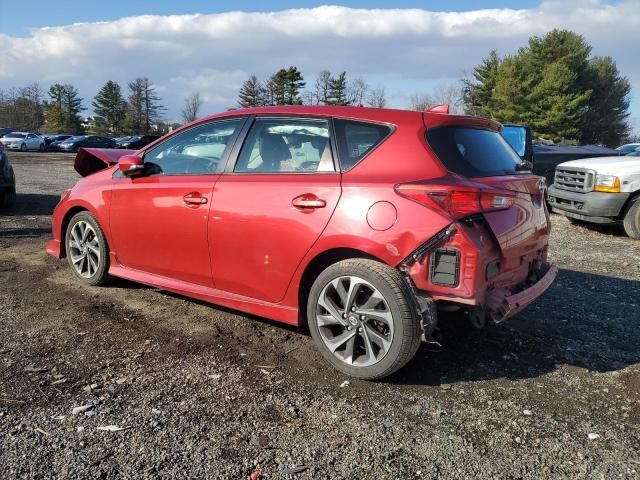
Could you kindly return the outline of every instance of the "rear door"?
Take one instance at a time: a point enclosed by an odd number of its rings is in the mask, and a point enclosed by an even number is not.
[[[113,189],[110,214],[112,235],[118,260],[125,267],[204,286],[212,286],[208,237],[209,212],[213,201],[212,191],[244,119],[238,118],[199,125],[172,136],[144,154],[146,174],[139,178],[120,178]]]
[[[268,302],[278,302],[283,298],[297,266],[325,228],[341,195],[340,175],[334,163],[333,148],[328,120],[320,118],[258,117],[254,121],[237,156],[237,160],[220,178],[215,186],[209,231],[213,277],[216,288]]]

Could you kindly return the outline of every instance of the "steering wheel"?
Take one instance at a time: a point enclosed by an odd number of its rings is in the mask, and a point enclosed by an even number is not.
[[[301,164],[300,167],[302,171],[317,171],[319,166],[320,161],[306,161]]]

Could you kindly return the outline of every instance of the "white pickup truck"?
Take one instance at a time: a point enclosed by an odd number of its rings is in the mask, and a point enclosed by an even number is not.
[[[554,212],[564,215],[570,219],[605,224],[621,223],[630,238],[640,239],[640,148],[625,156],[588,158],[561,163],[556,167],[554,183],[548,190],[548,201]]]

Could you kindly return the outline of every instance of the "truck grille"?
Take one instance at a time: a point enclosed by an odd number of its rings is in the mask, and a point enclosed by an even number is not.
[[[555,177],[554,182],[556,187],[561,189],[579,192],[588,192],[592,190],[594,185],[594,172],[585,169],[564,167],[557,167],[555,173]]]

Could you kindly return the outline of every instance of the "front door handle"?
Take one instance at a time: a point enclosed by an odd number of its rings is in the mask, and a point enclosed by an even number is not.
[[[313,194],[304,194],[296,197],[292,200],[292,204],[295,208],[304,209],[311,209],[324,208],[327,202],[319,198]]]
[[[186,205],[202,205],[207,203],[207,198],[202,196],[200,193],[196,192],[191,192],[191,193],[184,195],[183,199]]]

